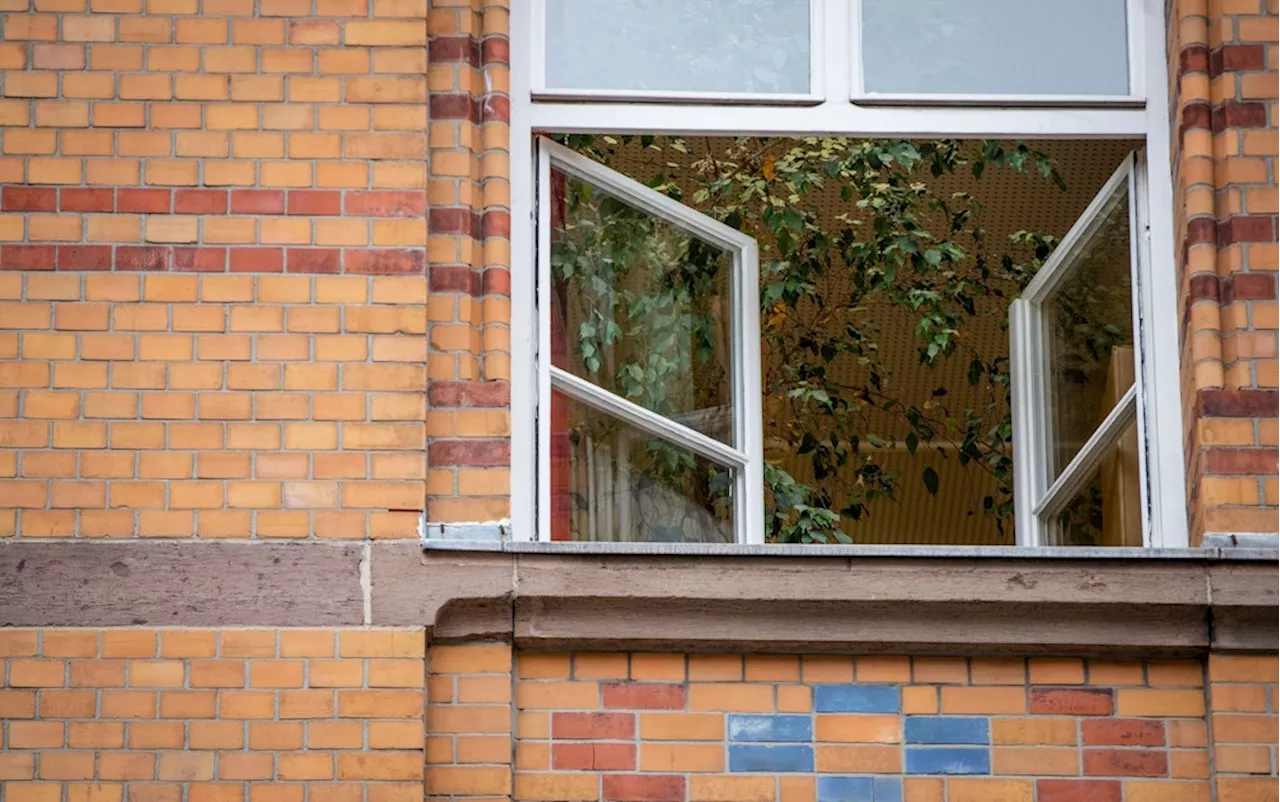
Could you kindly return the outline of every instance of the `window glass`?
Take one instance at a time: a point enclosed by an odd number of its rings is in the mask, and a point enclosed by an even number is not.
[[[807,0],[546,0],[545,83],[549,89],[614,90],[720,93],[805,94],[810,90],[810,9]]]
[[[1088,484],[1069,503],[1057,519],[1057,544],[1067,546],[1126,546],[1139,547],[1143,545],[1142,527],[1138,429],[1135,423],[1108,449],[1099,467],[1094,471]]]
[[[656,542],[734,542],[733,510],[734,471],[558,392],[552,391],[551,488],[553,540]]]
[[[865,92],[886,94],[1129,95],[1125,0],[861,0],[861,48]]]
[[[1067,272],[1044,303],[1052,426],[1052,479],[1060,474],[1135,381],[1128,184],[1121,184],[1102,211],[1099,223],[1065,267]]]
[[[551,198],[552,364],[636,404],[727,444],[733,440],[730,363],[732,309],[730,303],[731,255],[650,214],[629,205],[593,186],[553,169]]]

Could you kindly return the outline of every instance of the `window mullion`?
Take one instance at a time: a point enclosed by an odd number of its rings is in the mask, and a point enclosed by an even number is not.
[[[750,461],[746,455],[705,435],[603,389],[553,365],[548,367],[551,386],[572,398],[640,429],[651,435],[663,438],[722,465],[742,469]]]

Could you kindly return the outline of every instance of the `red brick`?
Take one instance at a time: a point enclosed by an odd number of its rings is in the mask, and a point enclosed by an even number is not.
[[[635,770],[636,766],[635,744],[607,743],[555,743],[552,749],[552,768],[560,770],[586,770],[602,771]]]
[[[1218,240],[1220,247],[1241,242],[1272,242],[1276,240],[1273,218],[1269,216],[1257,215],[1253,216],[1235,216],[1219,222],[1217,226]]]
[[[1165,722],[1142,719],[1089,719],[1081,722],[1083,742],[1087,745],[1152,746],[1160,746],[1165,744]]]
[[[429,232],[437,234],[460,234],[469,235],[475,239],[480,239],[482,231],[480,217],[470,209],[464,208],[435,208],[430,211],[428,219],[429,223]]]
[[[293,190],[288,193],[287,206],[287,214],[292,215],[327,216],[341,214],[341,195],[338,191],[316,190]]]
[[[676,684],[654,683],[607,683],[602,686],[604,708],[654,709],[683,709],[686,702],[686,694],[684,686]]]
[[[51,187],[4,186],[0,202],[4,211],[39,211],[52,212],[57,210],[56,196],[57,190]]]
[[[510,387],[506,382],[464,381],[436,381],[429,384],[428,391],[428,404],[434,407],[504,407],[510,404]]]
[[[227,262],[227,249],[214,247],[175,247],[173,253],[173,267],[175,271],[190,272],[222,272],[226,270]]]
[[[1265,48],[1259,44],[1225,44],[1210,53],[1208,59],[1208,71],[1211,77],[1217,77],[1224,72],[1259,70],[1265,68]]]
[[[96,188],[91,189],[81,188],[62,188],[59,195],[59,209],[64,212],[110,212],[114,210],[114,193],[112,189]]]
[[[634,714],[582,712],[552,714],[552,737],[558,739],[629,739],[635,736],[635,718]]]
[[[1280,406],[1280,390],[1256,389],[1208,389],[1197,391],[1195,413],[1197,417],[1273,417]]]
[[[1084,774],[1088,776],[1166,776],[1168,772],[1167,755],[1164,751],[1127,749],[1104,750],[1100,749],[1085,749],[1084,754]]]
[[[340,251],[336,249],[306,248],[288,248],[286,258],[286,267],[288,273],[338,273],[340,268]]]
[[[285,207],[285,193],[280,190],[233,190],[230,196],[230,206],[232,214],[283,214]]]
[[[367,192],[351,192],[347,194],[344,206],[346,214],[357,216],[410,218],[423,216],[426,212],[427,206],[425,193],[418,191],[371,191]]]
[[[428,450],[428,464],[435,466],[451,465],[489,467],[510,465],[510,441],[506,439],[496,440],[477,440],[440,440],[430,443]]]
[[[230,259],[229,266],[231,272],[253,272],[278,273],[283,271],[283,259],[284,253],[282,248],[258,247],[231,248],[229,253]]]
[[[23,270],[53,270],[55,266],[55,246],[10,245],[0,246],[0,269]]]
[[[224,190],[192,189],[184,189],[174,191],[174,212],[181,214],[226,214],[228,206],[228,193]]]
[[[1035,714],[1062,715],[1111,715],[1114,709],[1114,695],[1112,690],[1095,689],[1035,688],[1030,691],[1030,713]]]
[[[144,246],[117,246],[115,256],[115,266],[116,270],[141,271],[159,271],[166,270],[169,265],[170,250],[166,247]]]
[[[504,268],[489,268],[484,271],[482,278],[482,295],[504,295],[509,296],[511,292],[510,271]]]
[[[170,203],[171,191],[166,189],[132,189],[120,188],[117,196],[116,211],[120,213],[168,213],[170,209]]]
[[[637,775],[616,774],[603,776],[603,799],[607,802],[682,802],[685,798],[685,787],[686,781],[683,776],[669,775]]]
[[[1040,802],[1122,802],[1122,784],[1118,781],[1050,779],[1039,779],[1036,784],[1036,799]]]
[[[1215,132],[1220,132],[1230,128],[1262,128],[1266,126],[1266,104],[1256,102],[1228,101],[1220,106],[1214,107],[1212,111],[1212,127]]]
[[[439,37],[432,40],[429,45],[428,57],[430,63],[464,63],[473,66],[480,66],[481,52],[479,44],[470,36],[456,36],[454,37]]]
[[[482,217],[481,226],[482,236],[486,238],[493,237],[509,238],[511,229],[510,214],[505,211],[497,211],[491,210],[484,213]]]
[[[346,267],[345,272],[352,274],[381,275],[403,275],[422,274],[426,266],[425,252],[421,250],[399,249],[351,249],[345,253]]]
[[[1276,474],[1279,451],[1273,448],[1213,448],[1204,450],[1202,457],[1205,472],[1215,474],[1249,475],[1254,474]]]
[[[112,247],[104,245],[66,245],[57,247],[57,270],[85,271],[110,270],[112,266]]]

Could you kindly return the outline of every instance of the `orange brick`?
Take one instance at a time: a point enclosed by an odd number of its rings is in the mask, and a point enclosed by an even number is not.
[[[1075,658],[1031,658],[1029,662],[1029,679],[1032,684],[1042,684],[1061,685],[1082,684],[1084,680],[1084,665],[1082,660]]]
[[[681,681],[686,680],[685,656],[681,654],[639,653],[632,653],[631,658],[631,679],[640,680]],[[522,667],[528,657],[523,653],[520,659]]]
[[[815,719],[815,740],[822,742],[845,743],[899,743],[901,739],[901,720],[898,716],[875,715],[820,715]]]
[[[866,773],[897,774],[902,772],[902,758],[900,746],[823,746],[816,747],[815,753],[816,769],[822,773]]]
[[[652,743],[642,743],[639,750],[639,767],[640,771],[675,773],[704,773],[725,771],[724,760],[725,750],[721,745],[711,744],[702,745],[686,743],[674,744]]]
[[[560,682],[547,681],[545,682],[521,682],[516,689],[516,706],[521,709],[590,709],[598,707],[600,703],[599,683],[592,681]]]
[[[992,744],[1003,745],[1073,745],[1078,742],[1077,725],[1075,718],[1059,717],[1038,716],[1025,718],[992,718],[991,723]]]
[[[741,681],[743,677],[743,657],[739,655],[697,654],[690,654],[688,658],[688,676],[690,680],[705,681]]]
[[[628,675],[628,655],[624,653],[576,653],[573,658],[573,674],[576,679],[626,679]]]
[[[1202,717],[1205,712],[1205,701],[1203,692],[1199,690],[1165,690],[1121,689],[1117,691],[1116,706],[1116,714],[1120,716],[1147,717]]]
[[[505,673],[511,670],[512,661],[510,648],[505,646],[480,646],[433,646],[430,653],[431,672],[436,673],[456,673],[460,674],[483,673]],[[399,655],[382,654],[377,656],[397,656]]]
[[[942,687],[941,692],[941,713],[946,714],[1025,714],[1027,709],[1027,694],[1024,688],[980,687]]]

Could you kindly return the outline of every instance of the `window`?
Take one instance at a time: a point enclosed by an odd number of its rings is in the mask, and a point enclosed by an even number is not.
[[[1140,546],[1148,497],[1143,448],[1143,378],[1139,363],[1143,353],[1134,321],[1144,315],[1135,289],[1143,279],[1143,244],[1137,234],[1146,228],[1138,213],[1137,154],[1127,157],[1010,310],[1012,385],[1018,395],[1014,407],[1014,441],[1016,452],[1019,539],[1028,544]]]
[[[549,425],[542,427],[546,503],[552,508],[552,540],[732,542],[736,539],[760,540],[762,513],[757,262],[755,240],[581,155],[543,138],[538,141],[539,327],[547,360],[540,389],[541,406],[549,411]]]
[[[1178,546],[1186,543],[1178,372],[1170,176],[1145,164],[1168,164],[1168,122],[1163,84],[1147,87],[1141,76],[1164,68],[1163,22],[1135,2],[1065,4],[987,0],[952,21],[940,0],[742,0],[742,13],[727,19],[710,0],[536,0],[512,6],[512,190],[513,224],[513,519],[517,539],[688,542],[763,542],[771,527],[762,498],[777,420],[762,399],[761,371],[772,357],[761,349],[757,233],[728,226],[708,205],[682,201],[633,169],[591,158],[547,138],[619,133],[732,141],[734,137],[883,139],[1034,140],[1094,156],[1116,174],[1102,173],[1061,225],[1062,241],[1008,309],[1015,533],[1017,545]],[[908,454],[888,448],[882,462],[906,465]]]

